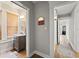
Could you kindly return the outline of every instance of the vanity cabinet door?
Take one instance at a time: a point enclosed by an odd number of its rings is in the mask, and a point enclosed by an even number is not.
[[[22,50],[26,48],[26,36],[17,36],[15,41],[14,42],[14,48],[18,51]]]

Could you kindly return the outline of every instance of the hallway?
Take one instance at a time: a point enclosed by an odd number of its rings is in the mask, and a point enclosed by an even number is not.
[[[54,18],[54,22],[55,20],[54,25],[54,36],[55,34],[54,39],[54,57],[57,58],[55,57],[60,58],[79,58],[79,51],[78,53],[79,49],[78,43],[79,39],[78,41],[79,36],[78,35],[79,33],[77,32],[79,28],[78,25],[79,23],[77,23],[79,20],[78,21],[79,17],[78,14],[79,16],[78,10],[79,12],[79,4],[78,6],[79,1],[78,3],[76,2],[75,2],[71,4],[62,5],[54,8],[54,15],[55,13]]]

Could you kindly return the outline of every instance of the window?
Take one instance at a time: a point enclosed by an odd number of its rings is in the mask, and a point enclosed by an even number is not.
[[[17,34],[18,30],[18,15],[7,12],[7,25],[8,29],[7,27],[8,31],[8,37],[13,37],[16,32]]]
[[[27,31],[26,30],[26,17],[24,17],[22,21],[22,24],[23,32]]]
[[[20,22],[21,32],[25,33],[26,29],[26,17],[24,15],[20,16],[20,20],[19,18]]]

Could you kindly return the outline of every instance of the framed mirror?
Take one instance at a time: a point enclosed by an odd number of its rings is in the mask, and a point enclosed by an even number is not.
[[[38,18],[38,25],[44,25],[45,23],[45,18],[41,16],[41,17]]]

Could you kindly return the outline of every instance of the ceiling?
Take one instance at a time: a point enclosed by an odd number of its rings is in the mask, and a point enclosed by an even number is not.
[[[35,4],[39,2],[40,1],[33,1],[31,2]]]
[[[75,3],[71,3],[73,4],[62,5],[64,6],[55,7],[55,8],[57,11],[57,15],[61,15],[59,16],[71,13],[75,6]],[[32,3],[36,4],[41,1],[32,1]]]
[[[46,1],[32,1],[33,4],[36,4],[40,2],[40,3],[43,2],[48,2]]]
[[[57,15],[63,15],[71,13],[75,6],[75,3],[71,4],[70,4],[58,7],[55,8],[57,12]]]

